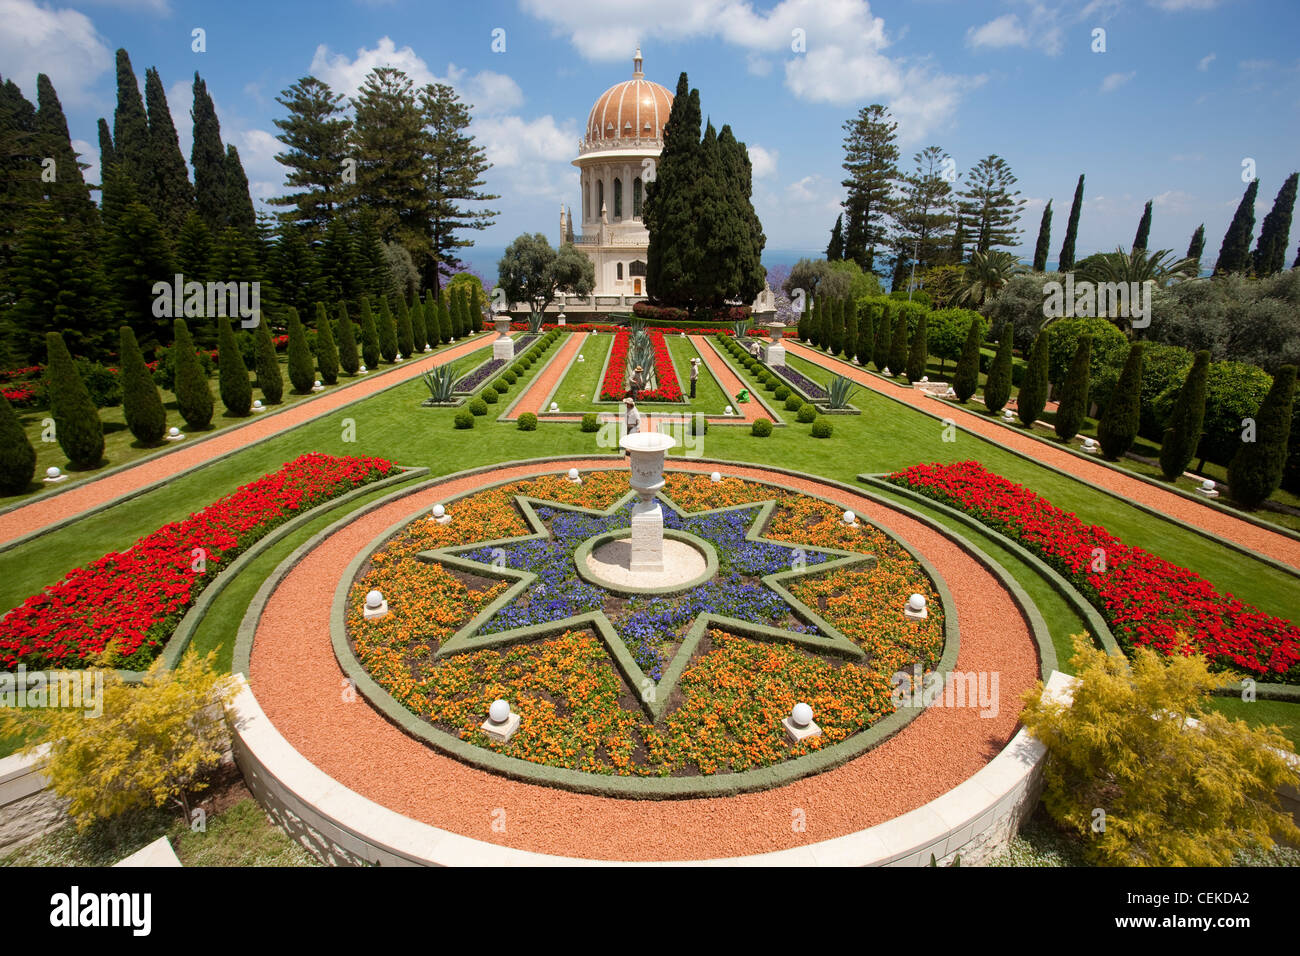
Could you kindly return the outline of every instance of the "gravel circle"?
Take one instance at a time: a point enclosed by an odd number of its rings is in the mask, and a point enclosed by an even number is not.
[[[724,466],[725,473],[823,496],[871,521],[879,521],[931,561],[950,588],[957,608],[961,640],[956,670],[998,672],[1000,695],[997,716],[981,718],[977,709],[931,707],[890,740],[839,768],[767,791],[728,797],[642,801],[580,794],[504,778],[445,757],[402,733],[359,697],[347,703],[339,689],[346,683],[330,645],[330,596],[352,558],[390,525],[441,500],[481,487],[483,475],[444,481],[363,516],[322,541],[289,573],[269,599],[256,631],[248,680],[268,718],[293,747],[325,773],[348,788],[408,817],[475,839],[536,852],[594,859],[642,861],[712,858],[783,850],[841,836],[878,824],[929,802],[970,777],[1001,751],[1016,730],[1020,696],[1038,680],[1037,647],[1013,599],[993,574],[937,531],[889,507],[852,492],[750,466]],[[500,467],[490,477],[500,480],[554,472],[622,467],[605,458]],[[674,469],[710,472],[718,465],[672,460]],[[801,812],[807,829],[791,826]],[[504,810],[504,833],[496,826]]]
[[[976,412],[949,403],[942,406],[944,415],[961,414],[960,426],[994,443],[1028,456],[1030,460],[1049,465],[1080,481],[1110,490],[1123,498],[1150,508],[1300,570],[1300,541],[1240,519],[1211,507],[1128,476],[1108,466],[1092,462],[1042,441],[1020,434]],[[802,358],[840,373],[873,390],[931,415],[935,414],[936,402],[918,391],[887,384],[862,369],[792,341],[792,352]]]

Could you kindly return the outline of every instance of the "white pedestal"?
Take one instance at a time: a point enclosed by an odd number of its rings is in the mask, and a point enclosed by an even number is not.
[[[499,724],[493,722],[490,718],[481,725],[481,729],[490,737],[497,742],[506,743],[520,727],[521,719],[519,715],[512,712],[504,722]]]
[[[631,523],[631,551],[629,568],[633,573],[642,572],[661,572],[663,568],[663,521],[662,510],[658,502],[653,500],[648,502],[638,501],[633,505]]]
[[[794,724],[790,717],[786,716],[782,721],[783,726],[790,741],[796,743],[821,735],[822,731],[815,721],[810,722],[807,726],[801,727]]]
[[[904,607],[904,613],[905,617],[915,620],[926,620],[928,617],[928,607],[916,612],[909,606]]]
[[[767,350],[767,364],[771,366],[785,366],[786,351],[783,345],[777,343],[769,346]]]
[[[1197,487],[1197,492],[1209,498],[1215,498],[1219,497],[1219,492],[1215,489],[1206,489],[1202,487]]]
[[[514,343],[512,339],[506,337],[502,337],[493,341],[493,359],[498,359],[508,361],[514,359]]]
[[[368,606],[363,607],[363,619],[368,620],[377,620],[387,616],[389,612],[387,601],[385,599],[378,608],[371,608]]]

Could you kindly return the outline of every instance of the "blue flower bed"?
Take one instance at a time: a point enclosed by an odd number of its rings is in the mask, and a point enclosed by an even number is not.
[[[826,399],[830,396],[826,389],[800,372],[787,365],[785,366],[771,366],[772,370],[778,375],[791,383],[810,399]]]
[[[604,608],[615,629],[643,671],[657,682],[668,662],[659,645],[677,639],[700,613],[711,613],[813,634],[816,628],[797,620],[783,599],[759,580],[763,575],[790,569],[798,556],[808,565],[826,561],[824,554],[769,542],[746,541],[745,536],[757,515],[758,507],[683,518],[665,507],[664,527],[686,531],[711,543],[718,553],[719,576],[695,588],[672,596],[637,596],[629,599],[583,581],[576,572],[572,554],[583,541],[603,532],[630,527],[630,504],[610,516],[541,507],[535,510],[552,534],[550,539],[524,541],[501,549],[481,548],[461,553],[466,559],[487,563],[502,559],[508,568],[531,571],[539,576],[534,585],[497,613],[480,629],[480,633],[494,633],[517,627],[541,624]]]
[[[454,387],[455,392],[472,392],[481,384],[505,365],[505,360],[499,359],[491,359],[472,371],[458,381]]]

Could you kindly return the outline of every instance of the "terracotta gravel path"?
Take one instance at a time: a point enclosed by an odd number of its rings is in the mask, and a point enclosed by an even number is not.
[[[329,617],[335,586],[354,555],[397,520],[483,483],[482,475],[444,481],[355,520],[308,553],[273,593],[257,628],[249,676],[252,689],[276,729],[312,763],[346,787],[406,816],[477,839],[538,852],[601,859],[639,861],[709,858],[787,849],[855,832],[925,804],[971,776],[1001,750],[1016,730],[1020,696],[1039,676],[1036,648],[1015,603],[994,576],[939,532],[861,495],[749,466],[723,466],[724,473],[819,493],[873,521],[879,520],[933,562],[953,593],[962,637],[956,670],[999,673],[999,713],[982,719],[976,709],[932,707],[887,742],[839,768],[771,790],[724,798],[642,801],[579,794],[504,778],[445,757],[399,731],[360,698],[348,704],[340,692],[343,676],[331,649]],[[545,464],[508,466],[491,473],[494,480],[548,471],[620,467],[608,459],[576,459]],[[672,467],[708,472],[718,465],[672,461]],[[795,810],[806,814],[806,832],[794,832]],[[492,830],[499,811],[505,810],[505,834]]]
[[[569,366],[569,362],[580,350],[589,333],[584,332],[577,334],[569,334],[564,343],[536,377],[509,414],[507,420],[513,421],[526,412],[541,413],[546,399],[562,378]]]
[[[480,334],[448,348],[369,374],[276,413],[252,417],[247,422],[225,428],[208,438],[197,437],[171,453],[146,457],[137,464],[98,478],[92,478],[58,494],[35,500],[12,511],[0,515],[0,545],[53,524],[70,519],[121,496],[136,492],[176,477],[180,473],[203,466],[214,459],[333,412],[345,406],[417,377],[420,373],[478,350],[492,337]]]
[[[980,413],[928,397],[919,390],[890,385],[858,367],[788,339],[787,347],[793,354],[826,368],[830,368],[877,392],[938,418],[951,417],[963,428],[1006,448],[1025,454],[1032,460],[1058,468],[1078,480],[1108,489],[1126,499],[1146,505],[1216,536],[1267,556],[1300,570],[1300,541],[1234,517],[1217,509],[1151,485],[1102,464],[1093,462],[990,420]]]
[[[704,362],[708,365],[721,384],[729,402],[735,403],[735,396],[743,389],[749,390],[750,402],[732,405],[741,413],[746,423],[751,423],[760,417],[769,417],[769,413],[759,401],[756,391],[739,378],[718,353],[709,337],[693,334],[690,338]]]

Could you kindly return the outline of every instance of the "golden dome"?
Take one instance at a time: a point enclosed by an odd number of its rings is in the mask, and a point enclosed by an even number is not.
[[[663,127],[669,117],[674,95],[663,86],[645,79],[641,68],[642,59],[638,48],[634,61],[633,79],[625,81],[610,88],[598,98],[591,110],[587,124],[585,145],[589,148],[617,148],[627,140],[647,140],[662,141]]]

